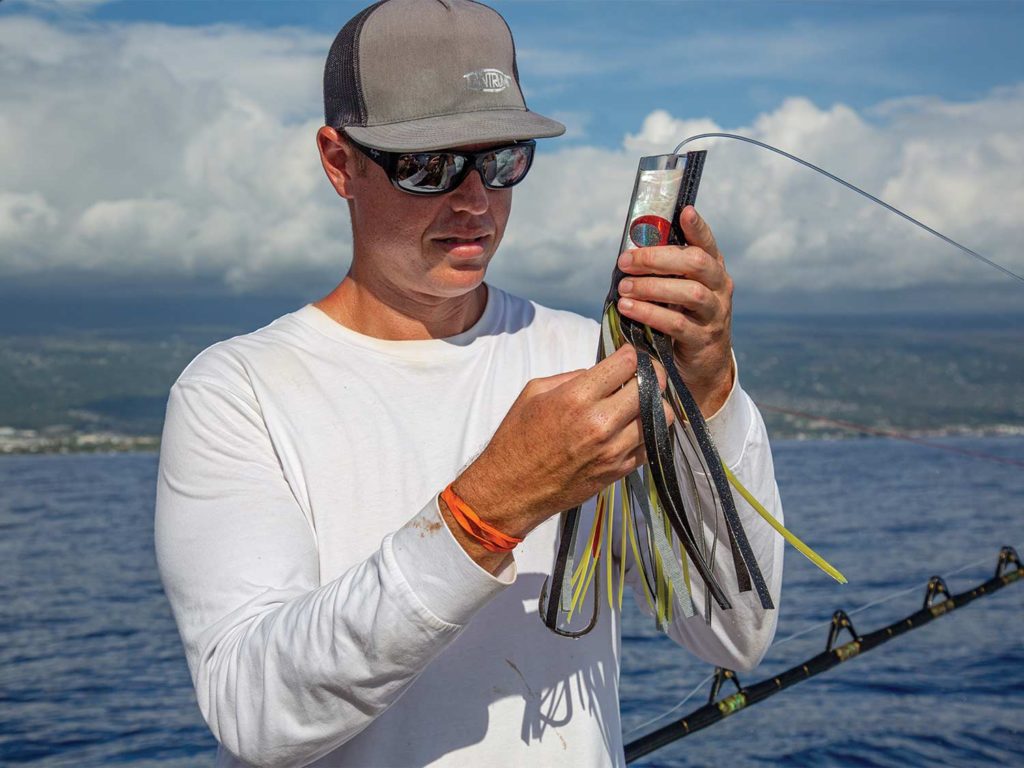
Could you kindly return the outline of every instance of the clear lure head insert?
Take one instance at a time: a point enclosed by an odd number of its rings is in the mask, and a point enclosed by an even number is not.
[[[678,154],[646,156],[640,159],[628,210],[628,214],[619,248],[619,253],[634,248],[659,246],[669,244],[684,244],[684,237],[679,225],[679,216],[685,205],[694,204],[706,154],[705,150]],[[618,298],[617,283],[625,276],[616,266],[614,270],[609,300],[615,302]]]
[[[672,230],[673,223],[677,217],[679,197],[688,156],[672,154],[642,157],[639,164],[627,222],[620,247],[620,252],[631,248],[664,245],[668,243]]]

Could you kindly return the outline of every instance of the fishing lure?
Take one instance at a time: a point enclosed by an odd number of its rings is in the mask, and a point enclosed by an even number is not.
[[[602,313],[602,331],[598,354],[599,361],[627,342],[635,346],[642,427],[648,463],[599,493],[595,514],[580,560],[575,562],[582,507],[562,512],[553,573],[543,584],[538,608],[545,625],[560,636],[579,637],[595,627],[600,607],[601,561],[603,555],[609,605],[614,606],[611,547],[617,498],[621,507],[621,527],[618,598],[621,607],[627,554],[631,554],[640,571],[643,594],[662,630],[671,619],[674,604],[688,617],[694,614],[691,584],[691,563],[712,598],[706,601],[705,619],[711,622],[712,600],[723,610],[731,607],[723,586],[713,573],[720,518],[725,521],[739,591],[755,590],[764,609],[774,607],[736,511],[733,490],[794,547],[841,584],[847,582],[843,575],[772,517],[719,458],[703,417],[674,362],[671,340],[662,333],[618,314],[618,282],[625,276],[616,266]],[[817,172],[881,206],[982,263],[1024,283],[1023,276],[979,254],[876,197],[821,168],[771,145],[740,135],[716,132],[696,135],[681,141],[672,154],[641,158],[619,253],[632,247],[686,243],[678,223],[682,208],[694,203],[707,151],[679,152],[686,145],[699,139],[716,138],[739,140],[773,152]],[[697,488],[698,476],[707,484],[715,522],[710,548],[704,540],[704,511]],[[665,419],[653,363],[656,358],[665,369],[668,381],[666,396],[676,418],[670,428]],[[565,627],[581,609],[593,584],[593,611],[589,623],[578,631]]]
[[[644,467],[603,490],[598,497],[594,520],[580,561],[575,560],[581,508],[563,512],[553,573],[542,589],[539,609],[547,627],[556,633],[574,637],[587,633],[596,624],[600,602],[600,562],[603,556],[609,606],[614,605],[611,545],[617,497],[621,506],[621,533],[618,584],[619,605],[624,591],[626,553],[630,551],[641,572],[644,595],[662,629],[671,619],[675,603],[688,618],[696,613],[692,597],[691,566],[716,605],[725,610],[731,608],[726,589],[714,572],[719,517],[724,520],[739,592],[755,591],[763,609],[775,608],[768,587],[748,541],[729,486],[733,487],[769,524],[821,568],[842,583],[846,578],[774,519],[721,461],[704,418],[675,363],[671,339],[661,332],[617,313],[618,284],[626,276],[616,265],[602,313],[602,331],[597,358],[599,362],[627,342],[636,349],[641,424],[648,461]],[[707,152],[641,157],[619,252],[635,247],[686,244],[678,219],[684,206],[694,204]],[[716,524],[710,547],[705,539],[704,512],[697,489],[698,475],[707,485]],[[593,611],[590,622],[579,632],[561,627],[563,614],[568,624],[581,607],[593,583]],[[665,417],[653,360],[660,362],[667,374],[666,397],[676,417],[670,428]],[[706,601],[705,618],[710,623],[712,600]]]

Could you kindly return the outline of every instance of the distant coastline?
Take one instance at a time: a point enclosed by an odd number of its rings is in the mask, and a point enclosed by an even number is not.
[[[944,316],[782,316],[736,317],[734,332],[740,381],[760,408],[772,440],[849,440],[872,435],[914,440],[1024,436],[1024,316],[948,315]],[[192,325],[149,326],[139,323],[97,328],[93,326],[26,329],[23,324],[0,336],[0,340],[0,455],[157,451],[170,389],[181,372],[202,349],[241,330],[237,327]]]
[[[158,435],[130,435],[107,431],[73,431],[61,426],[42,429],[18,429],[0,426],[0,455],[53,454],[119,453],[158,451],[160,440]]]
[[[75,431],[63,426],[40,429],[18,429],[0,426],[0,455],[39,455],[158,452],[161,438],[157,435],[124,434],[110,431]],[[884,439],[938,440],[954,438],[1024,437],[1024,426],[1000,424],[982,427],[957,425],[936,429],[920,430],[890,435],[865,433],[839,429],[826,425],[822,429],[808,428],[769,428],[772,441],[794,441],[801,442],[813,440],[835,441],[871,438]]]

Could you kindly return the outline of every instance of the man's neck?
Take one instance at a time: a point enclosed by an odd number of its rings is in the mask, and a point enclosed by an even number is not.
[[[350,273],[332,292],[313,304],[340,324],[363,335],[386,340],[419,340],[450,337],[460,334],[476,323],[483,313],[488,297],[486,285],[482,284],[463,296],[444,298],[425,296],[390,296],[386,290],[365,285]]]

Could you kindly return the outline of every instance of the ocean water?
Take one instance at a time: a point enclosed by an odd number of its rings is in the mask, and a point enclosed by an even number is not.
[[[198,713],[177,634],[157,578],[152,549],[152,513],[156,460],[155,455],[0,456],[0,764],[63,766],[139,765],[190,766],[211,764],[215,746]],[[850,585],[839,586],[789,549],[777,642],[759,669],[740,680],[754,682],[824,650],[828,622],[836,607],[848,610],[883,600],[851,617],[863,634],[919,609],[928,577],[943,574],[955,593],[992,576],[999,547],[1008,543],[1024,553],[1024,468],[898,442],[868,439],[836,442],[779,442],[774,447],[788,525],[850,577]],[[979,766],[1017,763],[1024,749],[1024,584],[1015,584],[645,758],[643,765]],[[624,619],[622,698],[624,729],[632,739],[657,724],[642,726],[695,690],[711,670],[655,631],[648,619],[632,609]],[[1024,438],[947,440],[955,447],[1024,462]],[[676,714],[680,716],[707,700],[706,683]]]

